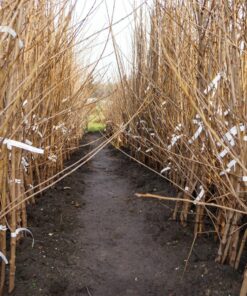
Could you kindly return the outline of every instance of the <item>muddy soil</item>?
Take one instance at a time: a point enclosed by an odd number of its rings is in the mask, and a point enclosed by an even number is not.
[[[18,247],[17,254],[16,289],[13,295],[20,296],[52,295],[123,296],[161,296],[216,295],[238,295],[242,279],[242,275],[228,266],[217,265],[214,261],[217,250],[217,245],[212,238],[206,236],[197,239],[189,261],[188,267],[183,276],[185,264],[193,241],[192,225],[184,228],[176,222],[170,220],[172,204],[164,203],[154,200],[145,200],[136,198],[134,194],[138,192],[153,192],[171,196],[175,194],[174,189],[162,179],[129,159],[109,145],[87,164],[45,193],[37,202],[35,206],[29,207],[29,226],[35,238],[35,244],[32,250],[30,238],[25,238]],[[86,153],[88,148],[84,148],[74,154],[71,161],[76,161]],[[86,136],[86,141],[91,141],[100,136],[96,134]]]

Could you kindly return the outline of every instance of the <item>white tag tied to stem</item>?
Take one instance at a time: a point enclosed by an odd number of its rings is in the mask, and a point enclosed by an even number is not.
[[[224,113],[224,116],[227,116],[229,114],[230,110],[231,109],[227,109]]]
[[[7,227],[4,225],[0,225],[0,231],[7,231]]]
[[[204,141],[201,148],[201,152],[204,152],[206,149],[206,145]]]
[[[148,85],[144,92],[145,94],[149,91],[150,87],[150,85]]]
[[[193,136],[188,142],[190,144],[191,144],[199,137],[203,130],[204,129],[203,124],[201,121],[199,124],[199,127]]]
[[[176,143],[179,139],[183,137],[183,133],[182,135],[177,135],[173,134],[172,136],[171,143],[168,147],[168,150],[172,150],[171,149]]]
[[[11,236],[12,238],[16,238],[20,232],[26,232],[30,234],[32,238],[32,248],[34,245],[34,238],[32,233],[29,229],[21,227],[19,228],[18,228],[14,231],[16,232],[11,232]]]
[[[144,152],[148,153],[152,151],[153,149],[154,148],[150,148],[148,149]]]
[[[162,169],[160,173],[162,174],[166,172],[167,171],[171,170],[171,167],[167,166],[169,167],[167,167],[163,169]]]
[[[40,134],[38,135],[42,138],[43,137],[39,130],[39,125],[36,123],[34,123],[33,127],[32,125],[32,129],[35,133]]]
[[[237,163],[238,162],[234,159],[230,161],[227,165],[227,169],[221,172],[220,175],[221,176],[226,174],[230,172],[233,167],[235,168],[235,166]]]
[[[52,155],[48,156],[48,159],[53,162],[56,162],[57,160],[57,156],[54,154],[50,154]]]
[[[21,159],[21,163],[25,171],[27,172],[27,169],[29,165],[26,158],[23,156]]]
[[[235,146],[235,142],[233,137],[229,131],[228,133],[226,133],[224,137],[225,137],[230,144],[231,146]]]
[[[1,252],[0,251],[0,256],[5,263],[6,264],[8,264],[8,261],[5,255]]]
[[[200,191],[198,195],[194,201],[194,205],[195,204],[200,201],[201,201],[201,200],[204,196],[205,195],[205,191],[202,185],[199,187]]]
[[[239,46],[240,51],[240,55],[242,55],[245,49],[245,42],[243,39],[240,43],[240,48]]]
[[[22,180],[21,182],[21,179],[16,179],[14,180],[9,180],[9,183],[21,184]]]
[[[243,176],[242,179],[243,182],[247,182],[247,176]]]
[[[219,159],[223,158],[227,155],[230,150],[231,149],[227,148],[225,149],[221,152],[218,154],[217,158]]]
[[[204,129],[204,126],[202,121],[201,120],[201,116],[198,114],[196,114],[195,119],[192,120],[194,124],[198,125],[199,126],[192,138],[187,142],[190,144],[192,144],[200,135]]]
[[[12,147],[16,147],[30,152],[40,154],[44,154],[44,150],[40,148],[37,148],[27,144],[17,141],[9,139],[4,139],[1,137],[0,136],[0,141],[3,141],[3,144],[6,144],[8,149],[11,150],[12,150]]]
[[[13,38],[16,38],[17,36],[17,34],[15,30],[8,26],[0,26],[0,32],[2,33],[6,33],[10,34]],[[20,49],[22,49],[24,46],[24,44],[22,40],[20,39],[18,39],[18,44]]]
[[[195,124],[199,125],[201,121],[197,119],[193,119],[192,122]]]
[[[139,123],[144,124],[148,123],[144,120],[140,120]]]
[[[238,131],[238,130],[237,126],[235,126],[231,128],[224,136],[224,138],[226,138],[232,147],[233,145],[234,147],[235,143],[233,136],[236,136]],[[240,131],[243,132],[245,131],[245,125],[241,124],[239,126]]]
[[[238,127],[236,126],[233,127],[224,135],[222,140],[227,139],[227,140],[232,147],[235,146],[235,141],[233,137],[234,136],[236,136],[238,132],[238,128],[241,132],[244,132],[246,130],[246,126],[245,125],[241,123]],[[217,156],[218,159],[224,158],[225,155],[228,154],[229,150],[230,150],[229,148],[225,148],[224,150],[220,152]],[[220,144],[221,143],[217,143],[218,147]]]
[[[224,75],[224,72],[219,72],[215,77],[210,83],[206,89],[205,88],[204,93],[206,96],[209,92],[213,91],[213,96],[214,96],[218,86],[218,84],[221,79]]]
[[[28,100],[25,100],[22,105],[24,108],[25,106],[28,102]]]
[[[175,131],[181,131],[182,125],[180,122],[175,128]]]
[[[52,126],[54,127],[52,128],[56,130],[61,129],[64,135],[65,134],[68,132],[68,129],[66,128],[64,123],[61,123],[56,126]]]
[[[189,187],[187,185],[184,190],[187,192],[189,192]]]

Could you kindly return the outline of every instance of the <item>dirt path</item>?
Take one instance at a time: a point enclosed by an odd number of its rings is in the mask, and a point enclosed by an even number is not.
[[[241,282],[241,274],[226,266],[221,266],[213,262],[217,248],[211,240],[205,237],[197,240],[190,261],[189,267],[182,281],[182,275],[186,258],[189,252],[193,238],[190,228],[183,228],[177,223],[170,220],[171,211],[168,204],[163,204],[157,201],[140,200],[134,197],[135,192],[157,192],[166,195],[173,195],[173,190],[171,186],[152,173],[131,161],[113,148],[109,146],[103,150],[89,163],[48,191],[39,200],[37,204],[29,209],[30,227],[35,237],[35,247],[31,250],[30,241],[27,237],[18,248],[17,259],[17,278],[15,295],[22,296],[50,295],[127,296],[148,296],[227,295],[238,295]],[[87,151],[83,149],[76,153],[71,161],[79,159]],[[92,141],[98,135],[88,135],[86,141]]]

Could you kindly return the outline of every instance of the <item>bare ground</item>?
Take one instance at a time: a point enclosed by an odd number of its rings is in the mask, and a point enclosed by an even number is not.
[[[193,241],[192,226],[184,228],[176,222],[170,220],[172,204],[164,203],[154,200],[140,200],[133,195],[137,192],[153,192],[165,195],[174,195],[175,191],[170,185],[146,169],[131,161],[113,148],[109,146],[104,149],[89,163],[48,191],[38,200],[36,205],[29,207],[29,225],[35,237],[35,245],[32,250],[30,238],[25,238],[18,247],[17,256],[16,289],[13,295],[20,296],[76,295],[101,296],[160,296],[215,295],[238,295],[242,279],[242,275],[228,266],[221,266],[214,262],[217,246],[213,239],[205,236],[197,239],[189,262],[187,271],[183,274],[185,263]],[[86,153],[87,149],[83,148],[74,154],[71,161],[76,161]],[[97,134],[86,136],[86,141],[91,141],[97,138]]]

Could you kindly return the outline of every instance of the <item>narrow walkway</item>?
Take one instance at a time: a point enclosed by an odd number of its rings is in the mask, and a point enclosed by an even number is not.
[[[158,201],[137,199],[134,195],[135,192],[153,192],[169,195],[174,194],[171,186],[155,175],[127,158],[110,146],[104,149],[89,163],[44,194],[37,204],[29,208],[30,226],[36,239],[35,248],[31,249],[29,239],[25,239],[18,249],[17,264],[17,287],[14,295],[19,296],[53,295],[126,296],[144,296],[148,295],[157,296],[218,295],[238,295],[241,282],[241,275],[229,267],[217,265],[214,261],[215,253],[217,249],[215,244],[207,238],[197,239],[187,272],[182,280],[184,265],[193,240],[193,236],[190,227],[183,228],[176,222],[169,220],[172,204],[163,204]],[[79,159],[86,151],[82,149],[74,155],[72,161]],[[88,135],[86,141],[97,139],[97,135]]]

